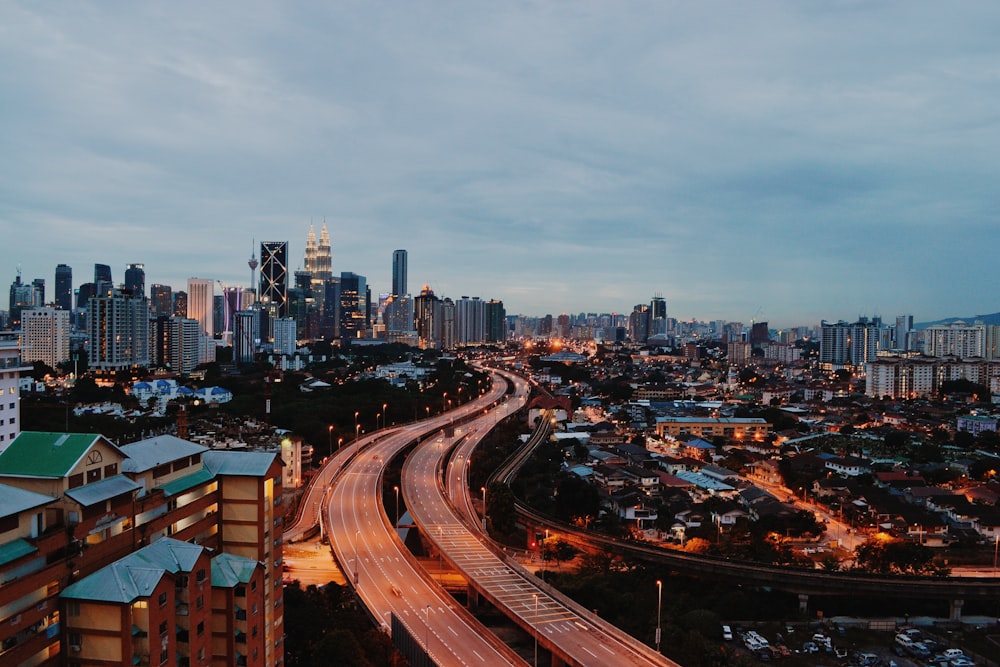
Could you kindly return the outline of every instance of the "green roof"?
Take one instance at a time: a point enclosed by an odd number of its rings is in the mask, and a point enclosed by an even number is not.
[[[226,553],[221,553],[211,560],[212,579],[212,586],[219,588],[234,588],[240,584],[246,584],[250,582],[254,571],[261,564],[257,561]]]
[[[176,495],[194,487],[214,479],[215,476],[208,470],[203,468],[201,470],[164,484],[160,486],[166,496]]]
[[[37,552],[39,549],[23,539],[15,539],[0,546],[0,565],[5,565],[27,555]]]
[[[45,432],[21,432],[0,455],[0,475],[24,477],[59,478],[67,475],[93,444],[103,438],[99,435],[91,434],[76,434]]]

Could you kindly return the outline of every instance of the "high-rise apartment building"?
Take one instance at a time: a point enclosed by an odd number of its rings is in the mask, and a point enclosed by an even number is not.
[[[894,333],[894,349],[903,351],[907,351],[915,349],[915,345],[914,324],[912,315],[903,315],[897,317]]]
[[[197,321],[192,319],[160,316],[150,322],[151,334],[151,364],[168,368],[177,373],[184,375],[191,373],[200,362],[201,356],[200,347],[203,334]]]
[[[637,304],[630,315],[629,322],[629,334],[633,341],[637,343],[645,343],[647,339],[648,335],[650,319],[650,310],[648,305],[644,304]]]
[[[174,315],[172,288],[168,285],[152,284],[150,290],[150,304],[153,317],[169,317]]]
[[[21,323],[23,347],[22,357],[25,362],[40,361],[52,368],[69,359],[70,326],[70,311],[50,307],[42,307],[23,310]]]
[[[187,285],[187,317],[198,321],[202,331],[209,337],[214,336],[214,281],[210,279],[189,278]]]
[[[459,345],[469,345],[482,343],[485,337],[484,302],[478,297],[462,296],[455,304],[455,342]]]
[[[924,352],[927,356],[937,357],[954,356],[960,358],[986,358],[986,327],[980,324],[970,325],[962,321],[955,321],[948,324],[927,327],[923,332]]]
[[[296,320],[292,318],[280,318],[274,321],[273,326],[274,345],[273,349],[275,354],[291,356],[296,352]]]
[[[408,255],[406,249],[398,249],[393,252],[392,267],[392,289],[391,294],[397,296],[402,296],[408,294],[407,288]]]
[[[272,319],[287,316],[288,271],[287,264],[288,246],[287,242],[261,242],[260,290],[260,300],[263,305],[271,314]]]
[[[848,366],[859,368],[876,360],[879,347],[881,324],[879,320],[871,320],[862,316],[858,322],[850,324],[842,321],[835,323],[821,322],[819,363],[830,370]]]
[[[233,325],[233,361],[239,365],[248,365],[253,363],[260,340],[261,323],[260,319],[261,311],[257,309],[250,309],[236,312]]]
[[[445,297],[439,302],[438,315],[436,319],[436,338],[438,341],[441,349],[453,349],[456,345],[456,307],[452,299]]]
[[[145,279],[144,264],[140,263],[131,263],[126,265],[124,284],[125,289],[138,296],[145,296]]]
[[[57,264],[55,271],[55,282],[54,286],[55,290],[54,298],[55,304],[58,308],[68,311],[73,310],[73,299],[72,268],[65,264]]]
[[[145,299],[113,290],[108,296],[97,296],[91,299],[87,319],[87,329],[90,343],[89,364],[92,369],[100,371],[116,371],[149,365],[149,322],[148,305]]]

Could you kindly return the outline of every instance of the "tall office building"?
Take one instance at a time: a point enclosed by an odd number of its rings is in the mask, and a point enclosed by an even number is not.
[[[305,253],[303,265],[305,271],[311,274],[315,270],[318,245],[314,228],[311,224],[310,226],[305,247]]]
[[[145,279],[144,264],[140,263],[131,263],[126,266],[124,285],[125,289],[131,291],[134,295],[141,296],[145,296]]]
[[[418,338],[418,344],[421,349],[437,348],[439,340],[437,336],[438,332],[436,323],[440,316],[439,311],[440,307],[438,299],[431,288],[425,284],[420,294],[414,298],[414,325]]]
[[[21,320],[21,310],[34,307],[33,293],[33,289],[32,285],[22,282],[20,269],[18,269],[15,280],[10,286],[9,301],[9,315],[11,327],[17,329]]]
[[[407,288],[408,255],[406,249],[398,249],[393,252],[392,269],[392,289],[391,294],[398,296],[408,295]]]
[[[73,301],[72,268],[65,264],[58,264],[55,270],[55,289],[54,300],[57,307],[64,310],[69,311],[73,309]]]
[[[110,265],[95,263],[94,268],[94,274],[95,294],[102,296],[107,296],[114,287]]]
[[[187,288],[187,317],[198,321],[203,332],[210,337],[214,337],[214,281],[210,279],[189,278]]]
[[[66,361],[70,358],[69,348],[70,336],[70,311],[48,307],[23,309],[21,324],[23,343],[22,357],[24,361],[39,361],[55,369],[59,363]]]
[[[113,371],[124,370],[149,365],[149,327],[148,304],[144,298],[136,297],[113,290],[111,295],[92,297],[88,313],[88,334],[90,343],[89,364],[91,368],[100,371]]]
[[[287,316],[287,301],[288,279],[287,257],[288,247],[287,242],[261,242],[260,290],[260,300],[263,305],[271,314],[272,319],[283,317]]]
[[[313,226],[311,224],[307,238],[304,265],[304,270],[312,275],[313,282],[318,283],[332,279],[332,262],[330,238],[325,224],[323,224],[318,243]]]
[[[173,315],[177,317],[187,317],[188,309],[188,294],[184,291],[179,291],[173,294]]]
[[[96,285],[90,282],[81,284],[78,290],[76,290],[76,308],[81,309],[88,309],[90,299],[97,295]]]
[[[168,285],[152,284],[150,290],[150,300],[151,310],[154,317],[169,317],[174,314],[172,288]]]
[[[485,341],[491,343],[501,343],[506,341],[507,337],[507,326],[505,309],[503,302],[499,300],[492,299],[485,303],[484,310],[485,334]]]
[[[260,318],[262,312],[258,309],[250,309],[236,312],[234,316],[233,329],[233,361],[238,365],[248,365],[253,363],[260,340],[261,323]]]
[[[352,272],[342,272],[340,278],[340,335],[343,340],[365,337],[369,324],[369,293],[365,276],[358,275]]]
[[[751,327],[750,336],[750,342],[752,347],[762,347],[768,343],[770,339],[770,335],[768,322],[754,322]]]
[[[666,301],[660,293],[656,293],[652,299],[650,305],[649,327],[648,336],[662,335],[666,334],[667,330],[666,324],[667,320]]]
[[[629,320],[629,334],[633,341],[637,343],[644,344],[648,337],[648,332],[650,328],[650,307],[646,304],[637,304],[630,315]]]

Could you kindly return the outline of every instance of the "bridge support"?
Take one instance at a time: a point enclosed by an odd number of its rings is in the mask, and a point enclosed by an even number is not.
[[[804,614],[808,612],[808,606],[809,594],[798,594],[799,607],[799,611]]]
[[[478,610],[480,601],[478,592],[470,583],[467,587],[467,606],[470,611],[474,613]]]
[[[949,619],[953,621],[957,621],[961,619],[962,608],[964,604],[964,600],[958,599],[950,600],[949,613]]]

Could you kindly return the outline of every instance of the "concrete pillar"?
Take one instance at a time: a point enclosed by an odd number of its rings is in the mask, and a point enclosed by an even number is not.
[[[964,604],[964,600],[958,599],[950,600],[949,619],[953,621],[957,621],[961,619],[962,608]]]
[[[479,593],[470,583],[467,587],[467,608],[474,613],[478,610],[479,604]]]
[[[809,598],[808,594],[798,594],[799,607],[799,611],[805,614],[808,610],[808,602]]]
[[[551,655],[551,667],[566,667],[567,663],[561,659],[553,652]]]

